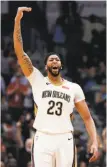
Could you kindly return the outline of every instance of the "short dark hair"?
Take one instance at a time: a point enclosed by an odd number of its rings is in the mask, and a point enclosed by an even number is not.
[[[63,61],[61,55],[54,52],[50,52],[46,54],[44,59],[44,63],[46,66],[48,58],[52,55],[57,55],[60,59],[62,65],[63,63]]]

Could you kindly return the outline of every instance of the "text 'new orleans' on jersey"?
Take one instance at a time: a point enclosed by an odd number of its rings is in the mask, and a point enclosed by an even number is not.
[[[49,81],[48,77],[44,77],[40,72],[38,69],[34,68],[33,72],[28,78],[29,81],[32,87],[32,89],[34,101],[37,104],[38,110],[34,123],[33,127],[38,130],[41,131],[51,133],[67,133],[65,132],[73,131],[73,127],[70,119],[70,115],[73,111],[75,104],[76,103],[80,101],[85,99],[84,94],[81,88],[78,84],[70,82],[66,80],[64,80],[62,85],[58,86],[56,86],[49,82]]]

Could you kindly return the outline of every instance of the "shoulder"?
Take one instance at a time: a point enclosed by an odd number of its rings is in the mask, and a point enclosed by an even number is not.
[[[34,79],[33,80],[37,78],[42,76],[43,79],[44,77],[40,71],[38,70],[40,69],[38,69],[34,67],[33,66],[33,71],[30,76],[26,77],[28,78],[28,80]]]
[[[82,87],[80,85],[76,83],[72,83],[72,85],[73,87],[78,89]]]
[[[64,80],[65,84],[70,87],[72,88],[76,88],[74,89],[78,88],[77,89],[82,87],[78,84],[70,81],[69,81],[65,79]]]
[[[69,90],[73,93],[75,94],[73,95],[84,95],[82,87],[78,84],[73,82],[67,81],[66,82],[65,86],[69,87]]]

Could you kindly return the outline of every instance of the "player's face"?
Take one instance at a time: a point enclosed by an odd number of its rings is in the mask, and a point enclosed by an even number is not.
[[[52,76],[56,77],[57,76],[59,75],[61,68],[61,63],[60,58],[56,55],[51,55],[50,57],[49,55],[49,59],[48,57],[46,68],[47,72],[50,72]]]

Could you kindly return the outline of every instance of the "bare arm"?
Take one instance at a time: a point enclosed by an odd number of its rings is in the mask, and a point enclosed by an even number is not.
[[[15,18],[14,27],[13,37],[14,45],[15,52],[17,56],[18,60],[19,63],[25,76],[29,76],[33,71],[33,67],[32,63],[30,59],[24,51],[23,48],[23,43],[21,33],[21,20],[23,16],[23,13],[24,11],[29,12],[31,11],[31,8],[23,7],[19,7]]]
[[[84,122],[88,133],[92,142],[92,144],[90,152],[94,154],[93,155],[90,160],[91,161],[89,162],[94,161],[98,158],[98,148],[97,135],[96,128],[92,117],[90,113],[87,105],[85,101],[86,100],[83,100],[77,103],[75,103],[76,108],[78,112],[82,118]]]
[[[81,101],[75,104],[76,108],[83,120],[85,124],[87,130],[92,142],[96,142],[97,144],[97,135],[95,125],[90,113],[87,105],[85,101],[83,101],[85,100]]]

